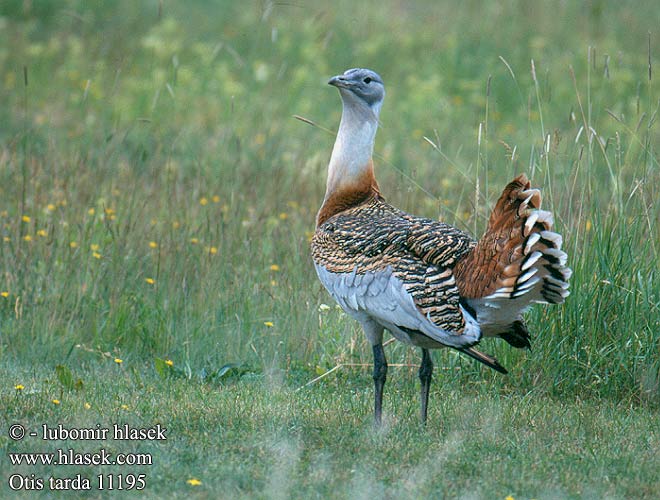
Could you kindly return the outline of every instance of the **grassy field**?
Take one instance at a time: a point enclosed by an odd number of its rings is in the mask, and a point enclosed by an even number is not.
[[[462,2],[460,6],[430,2],[233,2],[29,1],[7,0],[0,5],[0,301],[1,496],[30,497],[31,492],[10,491],[7,479],[14,474],[37,478],[145,473],[147,496],[211,498],[425,498],[660,498],[660,166],[659,11],[653,2]],[[383,76],[388,91],[376,145],[377,176],[388,201],[412,213],[441,219],[479,236],[502,186],[518,172],[528,173],[554,215],[573,269],[572,294],[562,307],[537,307],[528,314],[534,351],[520,352],[490,340],[482,345],[511,371],[505,378],[451,352],[434,352],[436,370],[427,429],[418,426],[417,351],[393,343],[385,349],[392,367],[386,389],[384,430],[372,429],[371,351],[356,324],[336,308],[315,277],[307,245],[325,186],[325,171],[341,111],[339,98],[327,78],[355,65],[372,68]],[[7,431],[16,422],[33,431],[43,426],[166,426],[168,441],[44,441],[32,436],[14,442]],[[149,467],[12,465],[9,452],[96,451],[102,447],[113,453],[150,453],[154,461]],[[102,496],[97,487],[83,496]]]

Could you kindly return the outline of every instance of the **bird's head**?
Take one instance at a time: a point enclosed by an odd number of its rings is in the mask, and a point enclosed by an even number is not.
[[[355,68],[345,71],[343,74],[332,77],[328,83],[338,88],[344,104],[353,107],[370,109],[377,119],[385,96],[385,91],[382,79],[376,72],[368,69]]]

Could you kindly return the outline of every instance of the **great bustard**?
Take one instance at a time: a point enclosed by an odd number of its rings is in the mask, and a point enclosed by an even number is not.
[[[483,335],[500,337],[516,348],[530,347],[530,337],[521,314],[533,303],[561,303],[567,295],[571,270],[566,267],[566,254],[561,250],[562,238],[552,230],[553,219],[550,212],[540,210],[541,196],[537,189],[531,189],[527,176],[521,175],[508,184],[491,214],[486,232],[477,243],[467,234],[447,224],[410,215],[386,203],[375,180],[372,154],[379,114],[385,93],[382,78],[369,69],[351,69],[329,80],[329,84],[338,88],[343,102],[343,113],[329,164],[326,194],[317,217],[317,227],[310,246],[316,270],[323,285],[345,311],[360,323],[373,349],[375,393],[375,422],[381,423],[383,390],[388,370],[382,343],[385,328],[398,340],[422,348],[422,359],[419,374],[421,385],[421,419],[425,423],[433,365],[428,349],[451,347],[502,373],[508,373],[495,358],[473,349]]]

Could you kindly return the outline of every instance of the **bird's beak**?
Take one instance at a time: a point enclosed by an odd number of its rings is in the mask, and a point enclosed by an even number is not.
[[[328,84],[339,88],[348,88],[350,85],[350,83],[344,75],[339,75],[332,77],[328,82]]]

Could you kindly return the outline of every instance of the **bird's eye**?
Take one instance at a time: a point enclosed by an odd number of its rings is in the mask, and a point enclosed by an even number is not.
[[[366,77],[363,81],[365,84],[369,84],[372,80],[370,77]]]

